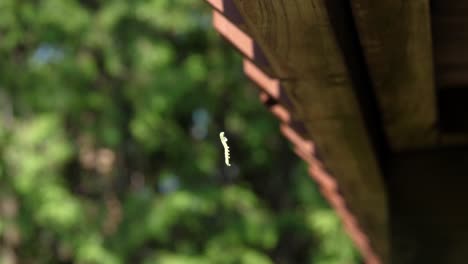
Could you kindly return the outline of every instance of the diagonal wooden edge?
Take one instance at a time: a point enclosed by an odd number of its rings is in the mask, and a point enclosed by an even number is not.
[[[260,99],[269,109],[282,123],[280,126],[281,133],[293,144],[295,153],[309,165],[308,171],[312,179],[316,181],[320,188],[321,192],[338,215],[342,222],[346,231],[364,258],[366,264],[379,264],[383,263],[370,245],[369,239],[360,226],[354,215],[348,208],[345,200],[339,191],[339,187],[334,177],[325,170],[323,164],[317,156],[314,143],[310,140],[305,138],[305,127],[302,122],[294,121],[294,113],[286,106],[291,106],[290,101],[284,93],[282,93],[281,80],[270,77],[257,67],[255,59],[259,49],[252,37],[237,27],[234,21],[230,20],[221,13],[226,12],[226,3],[233,1],[225,0],[205,0],[219,11],[213,11],[213,24],[215,29],[248,59],[244,59],[243,66],[244,73],[262,90],[259,95]]]
[[[245,74],[254,82],[260,87],[263,89],[270,95],[275,99],[278,100],[280,99],[280,84],[279,80],[271,78],[264,73],[259,69],[251,62],[247,60],[243,59],[243,69]]]
[[[293,104],[286,94],[285,92],[285,88],[281,85],[281,81],[279,79],[270,77],[270,76],[259,68],[252,62],[244,58],[243,63],[243,68],[244,72],[248,78],[254,82],[260,89],[269,96],[264,99],[271,98],[276,102],[291,110],[291,111],[295,111]]]
[[[343,221],[344,228],[355,244],[366,257],[368,263],[379,263],[370,246],[368,239],[358,226],[356,219],[347,207],[344,199],[339,193],[338,185],[334,178],[327,172],[325,170],[322,164],[315,156],[315,150],[313,144],[313,142],[304,138],[291,127],[286,124],[291,121],[288,110],[278,104],[269,107],[270,111],[278,117],[283,123],[281,126],[281,131],[285,137],[295,145],[294,152],[300,157],[309,165],[308,171],[312,178],[319,184],[321,192],[332,207]],[[272,98],[267,94],[263,92],[260,95],[261,102],[265,102]],[[275,110],[275,106],[282,110],[279,113]],[[284,118],[284,115],[288,115],[289,118]]]
[[[310,155],[315,152],[315,148],[313,142],[304,138],[293,129],[289,126],[285,124],[281,124],[280,129],[281,133],[290,141],[292,142],[294,146],[309,154]]]
[[[334,191],[338,190],[338,185],[336,181],[330,174],[326,173],[321,162],[315,157],[313,153],[309,153],[305,152],[300,148],[295,147],[294,150],[296,154],[306,162],[309,166],[308,172],[313,179],[319,184],[322,189]]]
[[[366,263],[381,263],[369,245],[369,241],[367,237],[362,231],[356,219],[352,213],[347,207],[345,201],[339,192],[339,186],[335,180],[324,168],[320,161],[315,158],[313,153],[304,152],[304,150],[296,146],[294,149],[295,153],[305,161],[309,166],[308,171],[311,177],[317,182],[320,187],[320,190],[322,194],[342,220],[345,230],[351,238],[356,246],[364,257],[366,258]]]
[[[206,2],[207,2],[214,8],[221,12],[224,12],[225,8],[225,1],[223,0],[206,0]]]
[[[251,37],[246,31],[241,15],[238,13],[236,8],[230,4],[224,4],[223,7],[224,12],[213,10],[212,22],[216,30],[247,58],[252,61],[270,75],[273,75],[270,64],[263,53],[260,47],[255,43]]]
[[[244,24],[244,21],[241,14],[240,14],[232,1],[228,0],[207,0],[208,3],[212,5],[212,7],[218,11],[232,23],[240,27]]]
[[[292,120],[291,113],[284,107],[266,93],[264,92],[260,92],[259,97],[260,101],[265,105],[268,107],[268,108],[278,119],[284,123],[288,123],[292,122]],[[269,103],[272,102],[273,100],[273,103]]]
[[[255,56],[254,51],[254,40],[249,36],[241,30],[234,24],[221,14],[217,11],[213,11],[213,25],[216,30],[225,38],[230,42],[245,56],[250,59],[253,60]]]

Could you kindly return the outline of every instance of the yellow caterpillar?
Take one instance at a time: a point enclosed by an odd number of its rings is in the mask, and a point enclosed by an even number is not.
[[[230,157],[229,148],[229,147],[226,142],[227,142],[227,138],[224,136],[224,132],[221,132],[220,135],[220,139],[222,144],[224,148],[225,160],[225,162],[227,166],[231,166],[229,162]]]

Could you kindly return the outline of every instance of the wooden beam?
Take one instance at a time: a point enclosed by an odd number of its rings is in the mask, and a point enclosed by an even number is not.
[[[431,3],[431,12],[433,43],[435,68],[437,73],[436,78],[436,82],[439,89],[452,88],[468,87],[468,54],[467,50],[468,42],[468,2],[455,0],[433,0]]]
[[[437,113],[433,71],[431,30],[430,21],[429,0],[385,0],[376,2],[368,0],[354,0],[350,1],[356,24],[370,73],[380,106],[387,136],[393,150],[397,151],[432,146],[436,144],[437,130],[436,132]]]
[[[214,7],[212,19],[213,25],[217,31],[248,59],[254,63],[265,72],[272,75],[271,67],[265,57],[260,47],[254,42],[244,24],[243,18],[239,13],[231,0],[206,0]]]
[[[234,4],[232,0],[205,0],[214,8],[213,13],[213,24],[216,30],[225,38],[230,42],[247,58],[255,63],[260,68],[271,76],[280,79],[287,79],[289,75],[287,69],[283,66],[276,64],[275,69],[271,69],[272,66],[269,64],[265,57],[264,50],[255,42],[251,41],[250,37],[251,33],[245,25],[245,21]]]
[[[465,115],[466,111],[466,102],[468,98],[468,93],[466,92],[468,85],[468,53],[466,48],[468,45],[468,16],[466,15],[468,11],[468,1],[446,0],[433,0],[431,3],[431,13],[434,59],[436,78],[438,100],[440,139],[440,144],[445,146],[454,145],[464,145],[468,144],[468,126]]]
[[[270,77],[263,72],[258,68],[251,62],[245,59],[244,58],[243,65],[244,73],[256,84],[263,90],[271,96],[276,100],[280,100],[281,94],[281,89],[279,80]]]
[[[374,147],[370,139],[350,75],[336,41],[328,16],[324,1],[318,0],[233,0],[245,21],[246,27],[253,38],[263,50],[276,75],[287,74],[287,80],[283,80],[282,84],[288,96],[292,101],[297,116],[306,125],[308,138],[313,140],[326,171],[335,178],[340,192],[346,202],[346,206],[356,219],[356,223],[348,227],[356,234],[366,234],[369,243],[364,239],[354,239],[368,263],[389,263],[387,210],[386,195]]]
[[[259,95],[260,101],[265,104],[268,108],[281,122],[286,123],[291,123],[292,121],[291,113],[283,106],[276,101],[276,100],[266,93],[261,91]]]

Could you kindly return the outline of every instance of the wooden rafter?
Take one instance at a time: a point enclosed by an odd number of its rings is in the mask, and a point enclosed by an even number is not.
[[[262,66],[257,68],[248,52],[242,52],[249,60],[244,63],[244,71],[266,92],[263,96],[265,101],[279,101],[269,108],[283,123],[280,130],[295,145],[297,153],[309,164],[311,173],[320,184],[324,194],[342,218],[348,231],[368,263],[388,263],[388,232],[386,195],[373,143],[369,134],[355,90],[354,84],[336,40],[326,7],[322,1],[288,0],[275,1],[257,0],[232,0],[242,18],[242,25],[238,28],[253,41],[238,41],[244,39],[228,36],[237,30],[219,30],[220,18],[227,18],[228,14],[223,13],[224,7],[230,5],[227,0],[209,0],[216,10],[214,23],[219,32],[241,51],[252,49],[242,45],[258,45],[267,58],[270,77],[266,76]],[[285,94],[292,104],[284,108],[278,94]],[[305,129],[298,133],[292,123],[298,121]]]
[[[431,30],[429,0],[416,0],[412,1],[400,0],[384,0],[380,1],[360,0],[350,1],[359,35],[364,51],[370,73],[380,106],[384,126],[391,146],[394,151],[400,151],[410,149],[431,147],[436,144],[437,134],[437,114],[433,67]]]
[[[218,15],[230,23],[231,29],[219,28],[223,19],[215,19],[214,24],[218,31],[244,54],[244,73],[261,88],[260,99],[281,122],[280,131],[294,145],[294,150],[309,166],[309,173],[319,185],[323,194],[341,218],[346,229],[362,254],[366,263],[466,263],[468,216],[461,209],[467,199],[466,186],[468,151],[467,91],[468,55],[466,48],[468,37],[462,26],[468,25],[466,13],[468,5],[462,0],[386,0],[380,1],[358,0],[348,1],[326,0],[208,0],[214,7]],[[255,54],[264,54],[263,64],[258,58]],[[236,33],[242,33],[245,37],[235,37]]]

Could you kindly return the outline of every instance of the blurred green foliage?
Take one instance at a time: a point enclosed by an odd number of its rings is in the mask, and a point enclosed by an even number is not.
[[[247,83],[242,73],[240,58],[211,28],[209,8],[201,0],[32,0],[28,1],[0,0],[0,264],[21,263],[156,263],[160,264],[223,263],[267,264],[272,263],[358,263],[359,257],[344,233],[337,217],[321,198],[313,182],[308,177],[303,163],[291,153],[287,141],[280,136],[277,122],[259,103],[254,87]],[[225,130],[231,149],[231,167],[226,167],[218,134]]]

